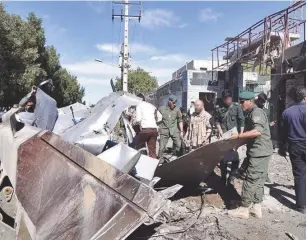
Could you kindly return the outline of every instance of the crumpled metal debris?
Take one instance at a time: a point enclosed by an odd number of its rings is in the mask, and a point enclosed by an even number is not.
[[[93,154],[97,155],[101,153],[107,140],[110,140],[112,131],[119,120],[124,110],[129,107],[138,105],[141,101],[141,99],[131,94],[124,92],[116,92],[111,94],[111,95],[100,100],[91,111],[91,114],[85,119],[81,122],[69,128],[60,134],[62,138],[71,143],[75,144]]]
[[[193,184],[198,184],[206,179],[212,173],[214,169],[219,163],[226,153],[241,146],[241,145],[245,144],[245,140],[220,140],[203,146],[168,163],[163,164],[156,169],[155,176],[162,178],[159,183],[167,186],[177,184],[186,185]]]
[[[87,117],[88,117],[91,112],[91,108],[82,104],[77,102],[68,106],[61,108],[58,109],[58,118],[53,129],[53,132],[59,135],[67,129],[73,126],[81,121]]]
[[[97,156],[98,158],[103,160],[108,163],[125,173],[129,173],[134,167],[136,171],[135,176],[141,178],[146,179],[150,181],[152,180],[156,169],[159,163],[159,160],[150,157],[142,154],[134,149],[129,147],[122,143],[120,143],[115,146],[105,151]]]
[[[41,89],[37,88],[36,97],[36,104],[34,112],[35,122],[35,126],[36,126],[41,129],[52,130],[54,126],[58,116],[57,105],[56,101],[48,95],[41,90]]]
[[[21,112],[16,115],[15,116],[17,121],[25,124],[32,125],[33,125],[41,129],[51,130],[53,129],[58,117],[57,104],[55,100],[41,90],[41,89],[37,88],[36,97],[36,105],[33,113],[27,112]],[[11,116],[15,114],[18,110],[18,108],[11,108],[9,111],[4,114],[3,113],[2,120],[4,122],[8,122]]]
[[[78,239],[82,240],[95,239],[124,239],[143,223],[153,223],[166,209],[169,205],[169,201],[160,194],[128,174],[122,172],[111,165],[84,150],[65,141],[53,133],[26,125],[14,134],[11,129],[12,125],[11,127],[9,122],[0,124],[0,158],[14,189],[17,199],[16,210],[13,214],[17,228],[13,239]]]

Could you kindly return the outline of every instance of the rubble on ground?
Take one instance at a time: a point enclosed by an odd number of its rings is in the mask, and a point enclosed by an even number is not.
[[[263,219],[260,220],[252,217],[246,221],[239,219],[234,219],[227,215],[226,203],[232,200],[237,201],[237,198],[241,192],[242,180],[235,180],[236,195],[223,199],[224,195],[215,191],[204,194],[202,189],[195,190],[189,189],[184,189],[177,194],[172,200],[170,211],[170,221],[154,227],[149,227],[138,229],[129,239],[167,240],[172,239],[222,240],[226,239],[233,240],[241,240],[278,239],[285,240],[289,239],[285,232],[290,232],[299,239],[306,239],[306,222],[305,215],[293,210],[294,204],[294,194],[292,170],[290,162],[274,153],[270,162],[269,173],[272,183],[271,185],[266,185],[264,200],[262,204],[263,208]],[[207,182],[218,185],[222,192],[228,191],[222,185],[221,179],[214,177]],[[219,176],[219,170],[217,167],[214,172]],[[181,192],[186,190],[186,194]]]

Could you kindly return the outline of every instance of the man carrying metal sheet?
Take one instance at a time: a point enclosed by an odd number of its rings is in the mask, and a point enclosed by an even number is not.
[[[178,157],[180,154],[181,144],[181,140],[183,137],[183,128],[182,115],[180,110],[176,105],[177,100],[176,96],[172,95],[169,98],[168,104],[159,108],[159,112],[161,113],[162,117],[162,119],[160,123],[159,122],[160,139],[159,154],[159,158],[161,158],[164,151],[168,142],[169,138],[172,138],[175,148],[175,153]]]
[[[33,113],[35,108],[36,101],[36,97],[35,97],[37,89],[37,87],[33,86],[31,92],[28,94],[23,98],[21,100],[19,103],[19,106],[23,109],[20,109],[20,111],[24,111]]]
[[[247,139],[247,154],[248,160],[247,175],[243,183],[241,207],[228,211],[229,215],[240,218],[248,219],[250,214],[251,214],[258,218],[262,218],[262,211],[261,206],[264,190],[264,186],[268,171],[268,164],[272,154],[273,154],[273,149],[268,120],[263,110],[256,106],[254,98],[254,93],[250,92],[242,92],[239,96],[242,109],[245,114],[245,120],[244,133],[240,134],[233,134],[232,139]]]
[[[232,95],[230,91],[226,90],[222,92],[223,102],[223,106],[218,107],[215,112],[215,124],[218,130],[219,137],[222,137],[223,133],[224,133],[236,127],[239,133],[243,133],[244,127],[244,116],[241,108],[238,103],[232,103]],[[239,156],[237,151],[234,158],[234,154],[230,154],[225,156],[225,157],[220,164],[222,181],[225,183],[227,182],[227,168],[228,163],[231,163],[231,171],[228,179],[228,183],[233,185],[239,165]]]
[[[267,108],[265,108],[265,104],[267,100],[267,96],[265,93],[261,92],[255,99],[255,104],[264,111],[268,119],[269,119],[269,112]],[[244,179],[246,176],[246,172],[248,165],[248,158],[245,158],[238,171],[238,177],[244,180]],[[269,123],[270,129],[270,133],[271,131],[271,127],[273,127],[274,126],[276,121],[273,121]],[[269,184],[271,184],[271,181],[268,175],[267,176],[266,183]]]
[[[204,104],[201,100],[197,100],[196,102],[195,100],[195,112],[191,115],[191,119],[184,139],[186,143],[186,146],[191,150],[198,148],[209,143],[209,138],[211,134],[212,130],[212,128],[210,122],[209,122],[212,116],[207,112],[206,112],[204,108]]]
[[[153,158],[157,158],[156,152],[156,148],[158,133],[156,121],[157,119],[157,110],[152,104],[145,102],[145,97],[141,94],[139,94],[138,97],[142,98],[143,102],[136,106],[136,113],[135,122],[139,124],[140,126],[140,131],[136,137],[136,149],[138,150],[144,147],[146,142],[147,143],[148,153],[149,156]]]

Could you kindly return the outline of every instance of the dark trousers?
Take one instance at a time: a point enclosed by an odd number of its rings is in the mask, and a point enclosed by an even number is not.
[[[296,203],[297,207],[305,207],[306,205],[306,147],[305,142],[298,142],[296,143],[291,143],[289,146],[289,153],[292,166],[292,170],[293,172],[295,189],[296,199]]]
[[[224,157],[220,164],[221,174],[221,178],[222,176],[223,181],[225,181],[227,177],[227,168],[230,163],[231,166],[231,170],[229,174],[230,179],[232,177],[234,178],[236,175],[237,170],[239,166],[239,156],[237,152],[236,151],[232,151],[234,152],[231,152],[225,156]]]
[[[148,152],[149,156],[156,159],[157,158],[156,151],[156,145],[158,134],[158,133],[157,129],[153,128],[145,128],[147,129],[143,129],[137,134],[136,139],[136,149],[138,150],[144,147],[145,147],[145,143],[147,143]]]

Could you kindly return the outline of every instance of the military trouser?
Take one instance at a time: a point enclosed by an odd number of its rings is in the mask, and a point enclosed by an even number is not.
[[[168,142],[169,138],[171,138],[175,147],[175,152],[176,156],[180,156],[181,145],[181,141],[180,134],[177,132],[176,132],[172,135],[171,136],[169,132],[162,132],[164,133],[160,133],[159,153],[159,158],[161,158],[163,153],[164,152]]]
[[[264,186],[266,179],[268,171],[268,164],[271,157],[272,156],[268,156],[266,157],[250,157],[248,158],[248,162],[247,173],[246,178],[243,184],[242,193],[242,206],[244,207],[248,207],[253,203],[261,203],[263,199],[264,190]]]
[[[249,157],[246,157],[243,161],[240,167],[239,171],[242,175],[243,177],[244,175],[245,174],[249,164]],[[266,181],[270,182],[269,176],[267,172]]]

